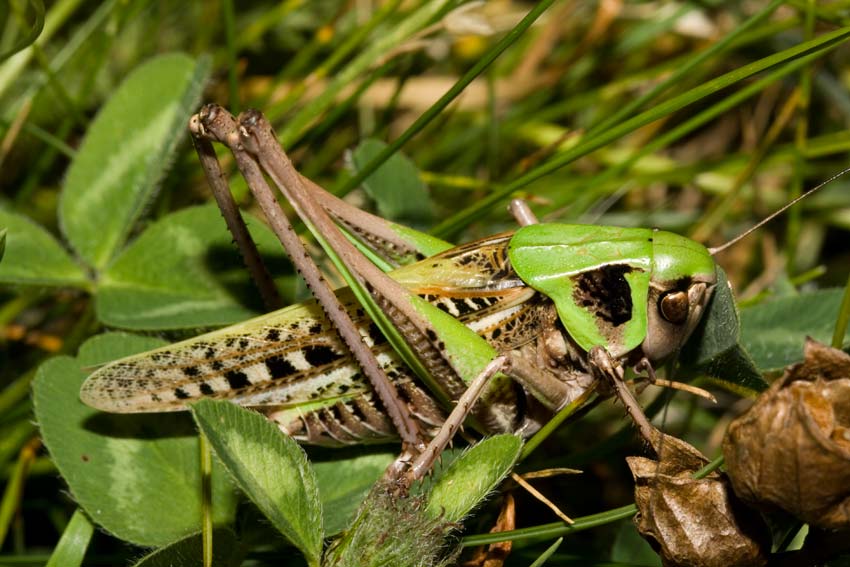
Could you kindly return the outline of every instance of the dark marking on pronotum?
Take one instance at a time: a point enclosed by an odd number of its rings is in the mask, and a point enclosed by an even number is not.
[[[311,345],[304,348],[303,351],[305,358],[310,365],[315,367],[331,363],[343,357],[344,356],[334,351],[331,347],[324,345]]]
[[[309,333],[313,335],[317,335],[322,333],[322,326],[320,323],[316,323],[312,325],[311,325],[309,329]]]
[[[226,373],[224,377],[227,381],[231,389],[240,389],[251,385],[251,383],[247,376],[243,371],[233,370]]]
[[[591,311],[594,315],[616,327],[631,320],[633,308],[630,285],[624,276],[635,269],[625,264],[603,266],[597,269],[577,274],[571,278],[575,285],[572,298],[580,305]]]
[[[289,376],[297,372],[297,369],[287,360],[283,356],[272,356],[266,359],[265,363],[271,377],[276,380]]]
[[[215,393],[214,389],[207,383],[206,382],[202,382],[199,386],[200,391],[203,395],[207,396],[211,396]]]
[[[188,393],[184,390],[180,388],[175,388],[174,393],[175,397],[182,400],[187,399],[190,397]]]
[[[199,368],[195,366],[188,366],[182,368],[183,373],[188,377],[195,377],[199,375],[200,373]]]
[[[266,340],[274,342],[278,341],[280,338],[280,331],[277,329],[269,329],[266,334]]]

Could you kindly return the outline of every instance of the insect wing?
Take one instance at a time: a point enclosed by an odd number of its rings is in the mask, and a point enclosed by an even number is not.
[[[647,328],[647,300],[652,264],[652,230],[580,225],[539,224],[523,227],[514,234],[509,245],[509,255],[514,271],[531,287],[545,294],[555,303],[559,316],[567,331],[584,350],[603,345],[613,357],[620,356],[639,346],[645,337]]]
[[[397,269],[391,273],[392,278],[420,294],[433,294],[448,295],[485,293],[522,287],[526,284],[511,270],[507,246],[513,233],[502,233],[453,248],[414,264]]]
[[[187,402],[203,398],[227,399],[246,406],[312,411],[371,394],[371,389],[315,301],[309,301],[185,341],[113,362],[95,371],[81,388],[81,399],[90,406],[106,411],[123,413],[185,410]],[[510,235],[500,235],[483,241],[456,248],[390,274],[414,292],[472,327],[477,333],[488,338],[498,332],[504,342],[510,337],[497,331],[504,320],[520,320],[524,313],[523,304],[533,293],[519,278],[500,275],[507,263],[506,246]],[[362,313],[348,290],[338,290],[338,295],[347,308],[367,345],[376,348],[379,363],[395,375],[408,374],[375,327]],[[455,389],[462,391],[463,383]]]
[[[320,392],[322,399],[342,399],[362,393],[366,387],[356,366],[350,361],[344,348],[316,303],[312,301],[284,309],[217,331],[152,351],[118,360],[94,372],[81,388],[81,399],[89,405],[105,411],[116,412],[173,411],[184,409],[187,402],[202,398],[230,399],[242,405],[293,405],[316,401]]]

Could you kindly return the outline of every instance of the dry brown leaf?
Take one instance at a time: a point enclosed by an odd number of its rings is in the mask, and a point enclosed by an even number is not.
[[[805,346],[805,362],[787,368],[783,377],[762,394],[750,410],[730,424],[723,446],[727,472],[737,495],[746,502],[766,512],[781,509],[814,526],[826,529],[850,529],[850,355],[808,339]]]
[[[731,565],[744,566],[760,566],[766,564],[770,546],[770,535],[760,517],[737,501],[725,476],[715,471],[700,480],[691,475],[708,463],[707,459],[693,447],[679,439],[658,433],[659,438],[653,445],[661,456],[659,460],[640,457],[628,457],[627,461],[635,480],[635,499],[638,510],[635,520],[638,530],[660,555],[665,567],[681,566],[724,567]]]

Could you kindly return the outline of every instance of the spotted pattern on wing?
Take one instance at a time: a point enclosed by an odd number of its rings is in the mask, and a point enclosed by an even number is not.
[[[96,371],[82,387],[81,398],[89,405],[111,412],[173,411],[185,409],[186,403],[199,398],[227,399],[262,411],[297,439],[310,443],[329,444],[384,441],[396,436],[370,386],[316,303],[309,301],[227,328],[143,354],[116,361]],[[416,272],[407,272],[402,282],[414,292],[464,322],[503,352],[535,339],[537,304],[543,296],[522,284],[513,273],[504,250],[506,237],[486,241],[483,252],[472,245],[452,250],[421,262],[459,268],[463,273],[459,275],[448,269],[438,270],[433,279],[425,281],[414,278]],[[413,414],[428,432],[443,421],[443,411],[424,387],[412,377],[376,327],[365,315],[346,289],[337,293],[352,317],[365,344],[374,350],[379,363],[394,382]],[[494,392],[490,395],[510,405],[514,392]],[[497,424],[496,429],[510,430],[509,425]]]

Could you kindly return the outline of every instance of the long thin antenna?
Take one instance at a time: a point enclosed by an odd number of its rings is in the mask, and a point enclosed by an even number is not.
[[[829,178],[810,190],[794,199],[749,229],[740,234],[729,241],[717,247],[707,248],[712,256],[733,245],[778,216],[805,198],[811,195],[838,178],[850,172],[850,167],[847,167]]]

